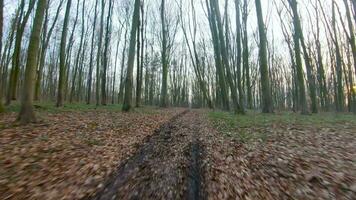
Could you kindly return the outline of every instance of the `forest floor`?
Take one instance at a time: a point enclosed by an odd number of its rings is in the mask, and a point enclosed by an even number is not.
[[[238,116],[228,113],[203,110],[189,110],[180,108],[160,109],[152,107],[138,109],[130,113],[122,113],[119,106],[109,106],[96,109],[90,106],[70,105],[59,110],[48,105],[36,106],[41,122],[25,126],[14,123],[18,106],[9,107],[10,112],[0,115],[0,199],[353,199],[356,195],[356,119],[354,115],[325,113],[311,116],[305,116],[289,113],[284,113],[269,115],[250,113],[245,116]]]

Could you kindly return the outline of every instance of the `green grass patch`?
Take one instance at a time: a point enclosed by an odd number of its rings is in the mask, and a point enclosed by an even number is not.
[[[264,131],[258,132],[251,132],[252,129],[258,127],[270,127],[274,124],[278,124],[301,125],[308,125],[319,126],[338,124],[348,123],[356,126],[356,116],[352,114],[348,114],[324,113],[309,115],[303,115],[295,113],[287,112],[272,114],[266,114],[249,112],[245,115],[236,115],[232,113],[226,112],[221,112],[215,111],[210,113],[209,111],[208,116],[210,120],[217,129],[217,130],[227,136],[236,138],[240,141],[244,143],[257,140],[266,141],[268,136]]]
[[[209,112],[209,118],[214,122],[223,122],[226,126],[231,127],[235,127],[242,128],[254,126],[268,126],[275,123],[309,125],[307,124],[321,125],[326,124],[345,123],[349,123],[356,124],[356,116],[352,114],[323,113],[311,115],[303,115],[295,113],[286,112],[275,114],[249,113],[245,115],[236,115],[232,113],[226,112]]]

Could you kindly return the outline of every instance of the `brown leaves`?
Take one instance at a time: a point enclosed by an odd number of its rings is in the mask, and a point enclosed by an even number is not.
[[[180,111],[173,109],[169,111],[154,110],[148,114],[142,113],[117,113],[105,111],[85,112],[69,112],[54,114],[45,114],[47,117],[45,122],[24,126],[12,126],[16,115],[12,114],[1,115],[0,124],[5,124],[0,135],[0,199],[12,198],[19,199],[78,199],[93,193],[101,187],[104,181],[116,168],[120,163],[135,152],[138,146],[143,142],[144,138],[153,133],[156,128]]]
[[[256,124],[250,127],[236,128],[237,133],[243,133],[244,138],[227,137],[213,129],[207,130],[204,142],[208,150],[206,161],[208,166],[206,175],[208,180],[206,187],[209,199],[354,199],[356,184],[356,150],[355,125],[349,124],[324,124],[320,126],[311,124],[298,125],[278,122],[268,126]],[[267,135],[263,140],[258,140],[262,133]]]

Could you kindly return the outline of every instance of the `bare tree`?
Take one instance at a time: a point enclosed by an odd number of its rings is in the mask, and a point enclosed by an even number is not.
[[[35,85],[35,81],[37,62],[39,52],[40,40],[40,35],[42,31],[43,20],[46,8],[47,0],[39,0],[37,6],[34,22],[32,29],[29,43],[27,60],[26,67],[24,85],[22,96],[21,104],[21,108],[18,119],[21,123],[25,124],[36,121],[36,119],[33,108],[34,91]]]
[[[132,99],[133,79],[133,71],[135,54],[136,38],[138,27],[139,20],[140,4],[140,0],[135,0],[134,9],[132,20],[131,30],[130,37],[130,41],[128,59],[126,80],[125,83],[125,91],[124,102],[122,110],[125,111],[130,111],[132,107]]]
[[[66,67],[66,56],[67,36],[67,32],[70,14],[71,4],[72,0],[67,0],[66,10],[64,20],[62,34],[61,38],[60,51],[60,57],[59,55],[60,63],[60,68],[58,84],[57,102],[56,105],[57,107],[61,107],[63,106],[64,92],[65,77]]]

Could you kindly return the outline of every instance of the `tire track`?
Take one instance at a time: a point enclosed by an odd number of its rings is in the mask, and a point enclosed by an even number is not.
[[[138,151],[124,163],[117,170],[106,183],[102,190],[90,199],[99,200],[126,199],[202,199],[201,183],[203,174],[200,165],[202,150],[201,146],[197,138],[198,128],[194,121],[194,116],[187,110],[174,117],[168,122],[164,124],[151,135]]]

